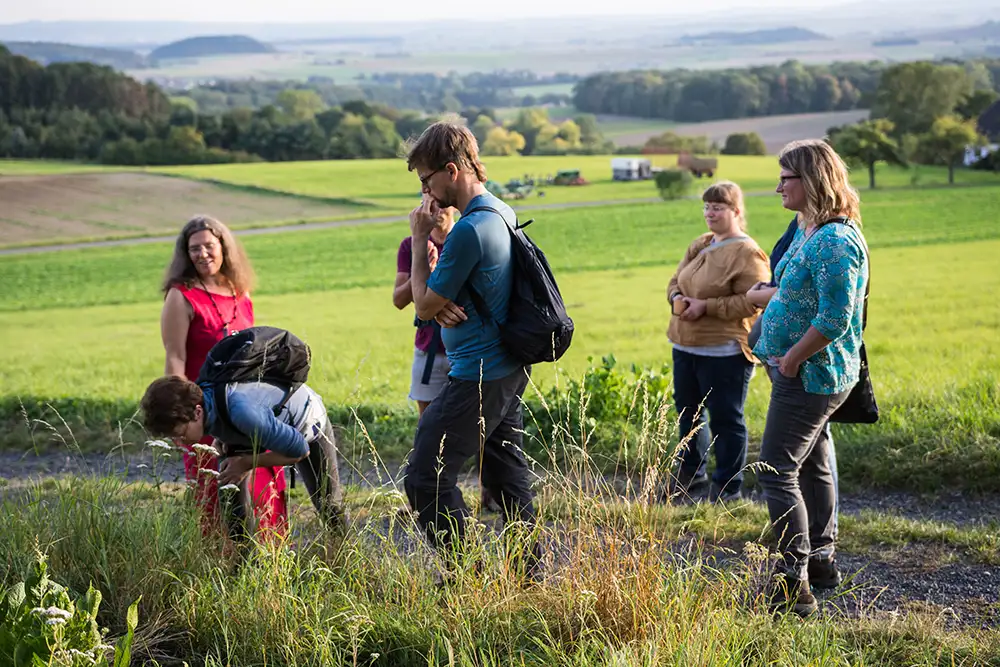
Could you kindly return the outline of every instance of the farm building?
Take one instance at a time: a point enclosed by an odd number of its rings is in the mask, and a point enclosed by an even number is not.
[[[613,158],[611,161],[613,180],[644,180],[652,178],[652,168],[650,160],[646,159],[624,158]]]
[[[985,158],[994,152],[1000,150],[1000,99],[991,105],[979,118],[977,122],[977,131],[989,140],[989,144],[983,147],[969,147],[966,151],[964,162],[965,166],[970,166]]]
[[[991,143],[1000,143],[1000,99],[992,104],[988,109],[981,114],[977,122],[977,128],[979,132],[988,138]]]

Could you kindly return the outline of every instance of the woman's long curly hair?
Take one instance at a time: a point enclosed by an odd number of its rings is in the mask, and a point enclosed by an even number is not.
[[[164,294],[177,285],[191,287],[199,276],[187,250],[190,237],[196,233],[207,230],[218,239],[221,245],[223,259],[220,272],[238,296],[244,296],[252,290],[255,278],[253,270],[243,248],[226,225],[218,220],[208,216],[196,216],[186,223],[177,238],[172,259],[167,269],[162,288]]]

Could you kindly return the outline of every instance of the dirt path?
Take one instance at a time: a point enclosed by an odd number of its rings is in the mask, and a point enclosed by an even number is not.
[[[837,555],[846,583],[836,591],[819,596],[827,615],[894,614],[913,611],[938,617],[948,624],[970,627],[1000,627],[1000,567],[974,562],[958,549],[946,545],[913,543],[901,546],[885,546],[858,553],[842,550]],[[116,473],[132,481],[155,477],[164,482],[183,482],[183,469],[177,455],[156,462],[148,450],[131,456],[123,453],[104,454],[28,453],[0,452],[0,499],[21,495],[33,480],[60,476]],[[971,498],[958,493],[927,497],[904,493],[868,491],[841,496],[842,515],[855,515],[868,511],[961,526],[997,526],[1000,498]],[[713,550],[718,565],[729,568],[741,560],[740,544],[722,545],[701,544],[702,548]],[[374,482],[373,475],[363,475],[345,467],[340,474],[344,482],[366,486]],[[685,552],[690,545],[678,543],[676,552]],[[416,545],[400,543],[400,548],[411,549]],[[485,520],[497,520],[487,513]],[[693,536],[689,542],[701,542]]]

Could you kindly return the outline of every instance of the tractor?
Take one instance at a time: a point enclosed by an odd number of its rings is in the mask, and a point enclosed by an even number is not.
[[[562,186],[570,186],[587,185],[588,183],[581,175],[580,170],[564,170],[558,172],[553,180],[553,185]]]

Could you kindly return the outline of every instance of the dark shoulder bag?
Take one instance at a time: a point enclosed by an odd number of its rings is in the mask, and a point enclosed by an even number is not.
[[[863,338],[859,350],[860,362],[859,379],[853,387],[844,403],[829,418],[829,422],[872,424],[877,422],[879,417],[879,411],[870,377],[869,366]],[[871,267],[870,254],[866,248],[866,261],[868,262],[869,274],[866,284],[863,305],[863,311],[862,332],[866,329],[871,277]],[[848,223],[838,218],[830,222]]]

